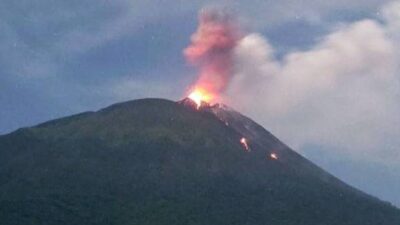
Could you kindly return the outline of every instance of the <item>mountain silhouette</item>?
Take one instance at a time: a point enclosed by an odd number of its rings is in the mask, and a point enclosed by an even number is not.
[[[0,137],[0,224],[9,225],[50,224],[87,225],[95,224],[170,225],[235,225],[395,225],[400,224],[400,210],[387,203],[351,187],[323,170],[291,149],[258,124],[225,105],[220,104],[212,105],[204,104],[198,109],[188,98],[178,102],[161,99],[142,99],[116,104],[96,112],[88,112],[47,122],[30,128],[24,128]]]

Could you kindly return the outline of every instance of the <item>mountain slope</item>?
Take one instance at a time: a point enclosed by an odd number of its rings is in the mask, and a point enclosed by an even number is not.
[[[0,224],[205,224],[273,224],[376,225],[389,225],[400,224],[400,211],[387,203],[382,202],[347,185],[322,170],[290,149],[262,127],[240,114],[222,105],[204,107],[199,111],[182,102],[178,103],[160,99],[144,99],[114,105],[97,112],[89,112],[49,122],[30,128],[22,129],[0,137]],[[247,141],[251,151],[246,151],[240,141],[244,137]],[[278,154],[278,161],[271,158],[270,153]]]

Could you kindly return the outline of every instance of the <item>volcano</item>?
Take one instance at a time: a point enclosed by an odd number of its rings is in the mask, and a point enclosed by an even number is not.
[[[51,224],[128,224],[153,225],[164,224],[201,225],[238,224],[265,225],[391,225],[400,224],[400,210],[348,185],[326,172],[291,149],[258,124],[225,105],[219,104],[213,105],[205,104],[198,108],[195,103],[188,99],[178,102],[160,99],[143,99],[116,104],[96,112],[88,112],[47,122],[34,127],[24,128],[0,137],[0,224],[8,225]],[[247,150],[242,142],[247,144]]]

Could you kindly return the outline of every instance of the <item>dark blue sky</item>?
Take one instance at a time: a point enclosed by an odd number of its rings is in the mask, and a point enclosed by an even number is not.
[[[363,1],[359,0],[330,2],[305,0],[301,1],[234,1],[191,1],[177,0],[173,1],[153,0],[146,1],[130,0],[83,0],[61,1],[41,0],[35,1],[23,0],[19,1],[3,0],[0,5],[0,134],[6,134],[18,128],[29,126],[52,119],[89,110],[97,110],[115,102],[144,97],[160,97],[174,99],[180,99],[187,88],[196,77],[196,71],[186,64],[181,51],[189,44],[191,34],[196,30],[198,11],[207,5],[227,7],[237,15],[245,31],[250,33],[257,32],[266,38],[273,47],[277,60],[283,62],[289,53],[297,51],[305,51],[315,48],[321,40],[342,25],[369,18],[380,21],[379,12],[386,2],[375,0]],[[309,140],[297,150],[329,171],[350,183],[385,200],[390,201],[400,206],[400,165],[391,163],[371,163],[367,156],[348,158],[336,153],[335,149]],[[290,141],[290,136],[280,131],[281,139]]]

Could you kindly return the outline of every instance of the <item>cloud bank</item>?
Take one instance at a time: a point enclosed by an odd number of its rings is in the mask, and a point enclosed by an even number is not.
[[[336,153],[347,155],[357,160],[364,160],[388,163],[397,163],[400,158],[399,141],[400,131],[400,119],[399,50],[397,46],[400,40],[400,3],[391,3],[382,8],[380,21],[372,19],[366,19],[347,24],[343,24],[321,39],[321,41],[307,51],[296,51],[288,53],[280,61],[274,58],[274,49],[266,38],[258,34],[249,34],[242,39],[235,51],[236,74],[225,96],[229,104],[250,116],[270,129],[296,149],[300,150],[308,145],[323,146],[327,149],[335,149]]]

